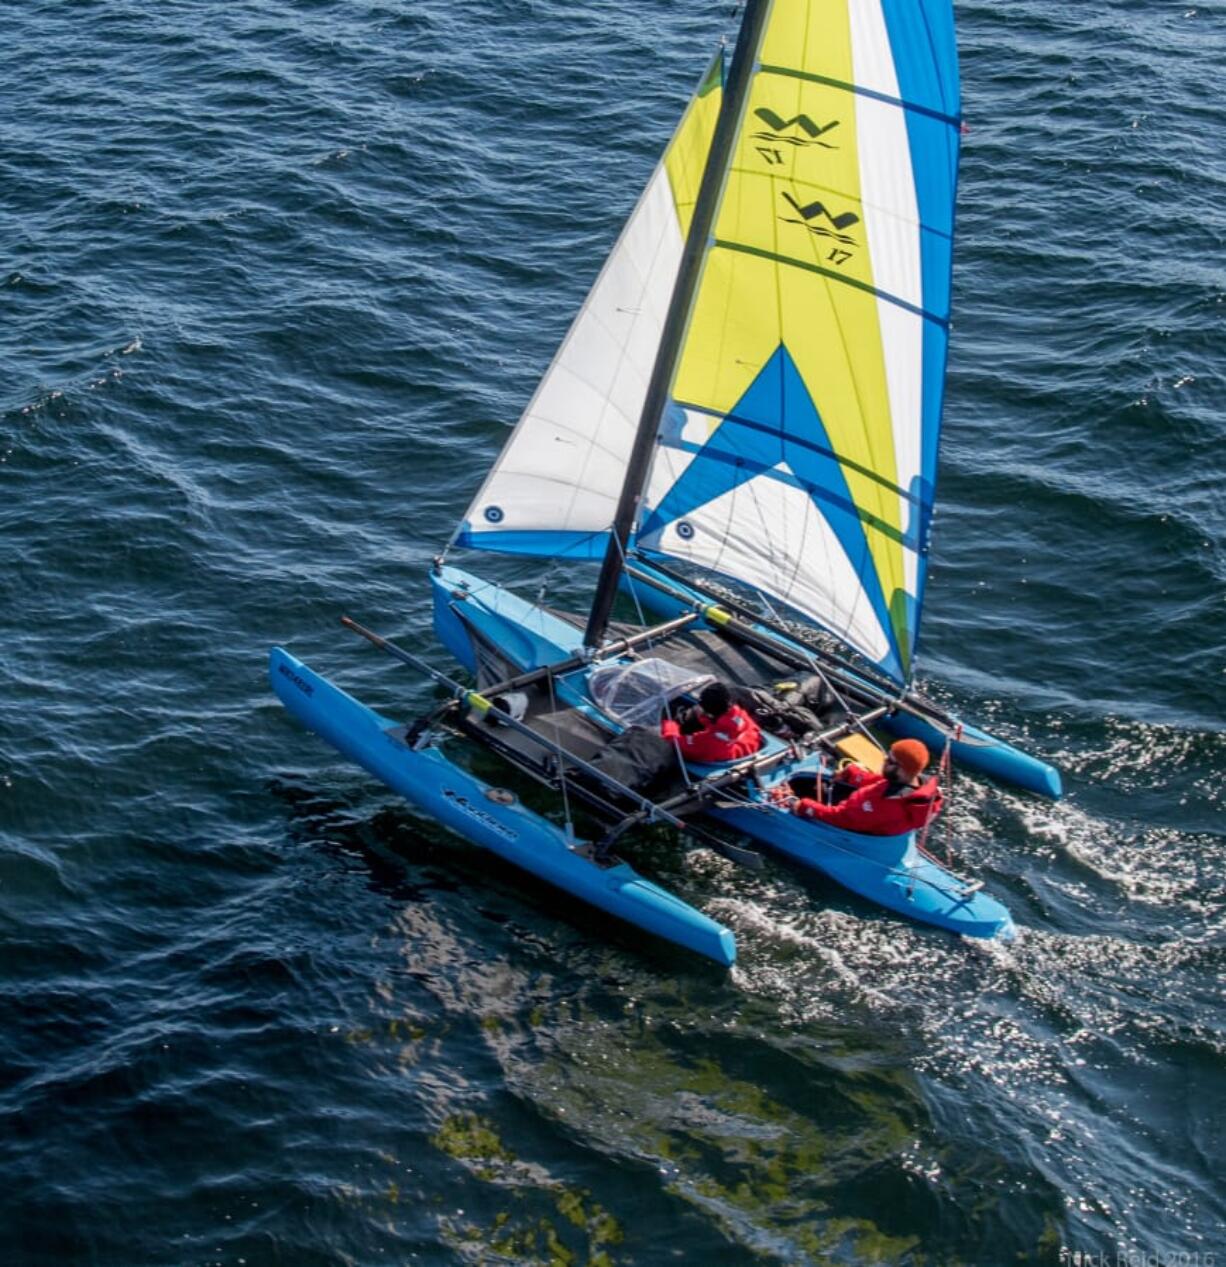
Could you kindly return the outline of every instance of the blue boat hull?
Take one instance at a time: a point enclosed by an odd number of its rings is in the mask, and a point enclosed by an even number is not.
[[[759,802],[763,807],[752,809],[712,810],[710,816],[750,836],[802,866],[822,872],[855,893],[904,916],[940,927],[956,934],[985,939],[1012,940],[1017,932],[1010,913],[1000,902],[980,890],[969,890],[965,882],[919,851],[915,834],[879,837],[848,832],[803,820],[784,810]]]
[[[986,893],[969,891],[966,883],[920,851],[913,833],[897,837],[872,837],[815,824],[769,807],[752,809],[708,810],[710,816],[748,835],[803,866],[820,871],[860,895],[900,914],[968,936],[1007,940],[1016,933],[1009,911]],[[580,629],[505,589],[447,565],[432,576],[436,633],[461,664],[476,672],[472,632],[494,646],[519,670],[537,668],[571,655],[582,638]],[[1010,761],[1009,753],[1020,759],[1019,771],[1043,764],[987,737]],[[811,770],[812,760],[776,770],[775,778]],[[683,609],[677,606],[660,614],[678,615]],[[978,755],[982,750],[968,743],[965,749]],[[648,591],[639,587],[640,602]]]
[[[601,868],[578,850],[562,830],[515,801],[507,804],[489,798],[490,786],[454,764],[436,746],[414,749],[403,742],[403,728],[366,707],[279,647],[270,652],[269,678],[277,695],[298,720],[432,818],[533,875],[607,913],[727,967],[736,961],[735,937],[731,931],[643,877],[625,862]]]

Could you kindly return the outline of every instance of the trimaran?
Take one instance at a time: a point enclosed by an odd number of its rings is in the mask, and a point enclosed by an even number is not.
[[[1010,938],[1014,923],[1001,903],[936,860],[920,834],[868,837],[801,820],[772,800],[772,785],[819,788],[840,752],[873,762],[881,737],[914,736],[957,762],[1049,797],[1061,794],[1056,770],[942,711],[910,688],[928,553],[949,328],[954,207],[961,123],[951,0],[748,0],[730,67],[720,51],[538,389],[459,527],[451,546],[545,559],[602,562],[586,619],[542,605],[439,559],[431,572],[435,633],[468,674],[464,684],[350,620],[354,630],[447,688],[436,711],[405,725],[379,716],[278,647],[271,654],[271,683],[294,716],[439,822],[593,906],[726,965],[736,958],[733,932],[647,879],[617,855],[633,827],[667,822],[737,860],[761,866],[761,857],[727,838],[748,836],[890,909],[970,936]],[[636,722],[655,728],[664,707],[693,697],[712,678],[769,691],[801,678],[822,687],[808,727],[768,735],[757,754],[723,766],[674,766],[648,790],[606,758]],[[476,744],[559,792],[557,823],[472,773],[463,758]]]

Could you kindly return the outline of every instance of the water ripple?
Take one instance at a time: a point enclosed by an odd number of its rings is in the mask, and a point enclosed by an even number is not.
[[[1224,511],[1220,487],[1225,162],[1213,6],[958,4],[966,114],[949,393],[922,662],[925,691],[1062,767],[1070,795],[1053,806],[963,775],[937,841],[1018,913],[1019,941],[985,948],[907,924],[781,864],[752,875],[659,833],[635,845],[642,868],[737,931],[742,960],[727,976],[583,911],[423,822],[285,718],[263,681],[266,646],[283,640],[388,715],[413,716],[433,693],[337,634],[343,609],[425,646],[430,612],[421,579],[523,406],[632,203],[728,13],[689,3],[395,5],[383,0],[67,6],[36,0],[12,10],[0,56],[2,230],[0,468],[7,654],[0,668],[0,1173],[6,1260],[19,1264],[482,1262],[1057,1262],[1061,1246],[1178,1252],[1221,1239],[1222,1080]],[[588,578],[563,570],[557,589],[581,602]]]

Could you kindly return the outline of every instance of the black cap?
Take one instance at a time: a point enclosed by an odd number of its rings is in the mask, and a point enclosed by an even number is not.
[[[727,686],[721,682],[712,682],[705,687],[701,693],[699,699],[700,706],[707,715],[713,718],[718,718],[728,711],[731,705],[731,696]]]

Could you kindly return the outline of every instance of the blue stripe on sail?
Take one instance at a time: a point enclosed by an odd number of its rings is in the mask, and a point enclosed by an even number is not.
[[[466,521],[455,538],[453,544],[463,547],[517,555],[585,560],[601,560],[605,555],[609,537],[608,533],[583,533],[570,531],[520,530],[502,530],[474,531]]]
[[[960,131],[951,121],[961,117],[960,88],[952,0],[879,0],[894,59],[900,94],[906,100],[917,100],[944,114],[950,123],[931,115],[908,110],[906,122],[920,225],[922,308],[949,317],[954,226]],[[925,321],[922,336],[922,382],[921,487],[917,490],[921,503],[930,507],[934,499],[940,427],[948,346],[948,327]],[[920,548],[911,630],[914,642],[926,582],[929,512],[919,522]]]
[[[736,414],[735,410],[726,415],[687,400],[679,401],[674,400],[671,408],[677,412],[676,436],[680,435],[688,413],[702,414],[718,419],[729,417],[774,436],[781,435],[778,425],[768,426]],[[868,467],[844,457],[841,461],[842,466],[868,478],[900,497],[907,498],[919,505],[914,490],[903,489]],[[829,457],[837,456],[831,448],[818,444],[810,437],[802,437],[794,434],[790,437],[793,443],[804,444]],[[679,448],[692,453],[697,453],[702,446],[691,442],[682,442],[674,436],[669,436],[671,447]]]
[[[924,532],[932,516],[933,506],[920,500],[924,485],[921,479],[913,479],[911,491],[897,489],[886,481],[877,481],[891,489],[908,502],[908,520],[902,531],[875,515],[856,506],[847,498],[828,488],[800,478],[793,472],[774,467],[757,472],[755,478],[765,479],[805,492],[823,507],[835,506],[858,517],[862,522],[914,552],[920,551]],[[705,460],[722,462],[733,468],[741,468],[744,456],[738,452],[726,451],[678,438],[663,438],[662,446],[693,455],[704,454]],[[728,414],[724,422],[735,422],[739,428],[754,430],[778,440],[786,439],[790,445],[803,445],[823,456],[834,458],[833,452],[823,446],[781,432],[778,427],[755,422],[737,414]],[[857,464],[844,461],[842,466],[858,469]],[[710,413],[687,405],[686,409]]]
[[[822,490],[813,502],[834,533],[854,569],[891,650],[882,667],[901,680],[901,661],[888,609],[861,517],[816,407],[790,354],[782,344],[751,384],[732,412],[722,421],[663,499],[649,512],[638,534],[640,539],[647,539],[716,499],[760,476],[780,476],[774,468],[783,463],[794,473],[798,485]],[[679,440],[669,437],[667,424],[660,443],[680,448]]]
[[[940,114],[951,121],[960,118],[960,88],[952,0],[878,0],[889,36],[901,99],[924,107],[931,114]]]

